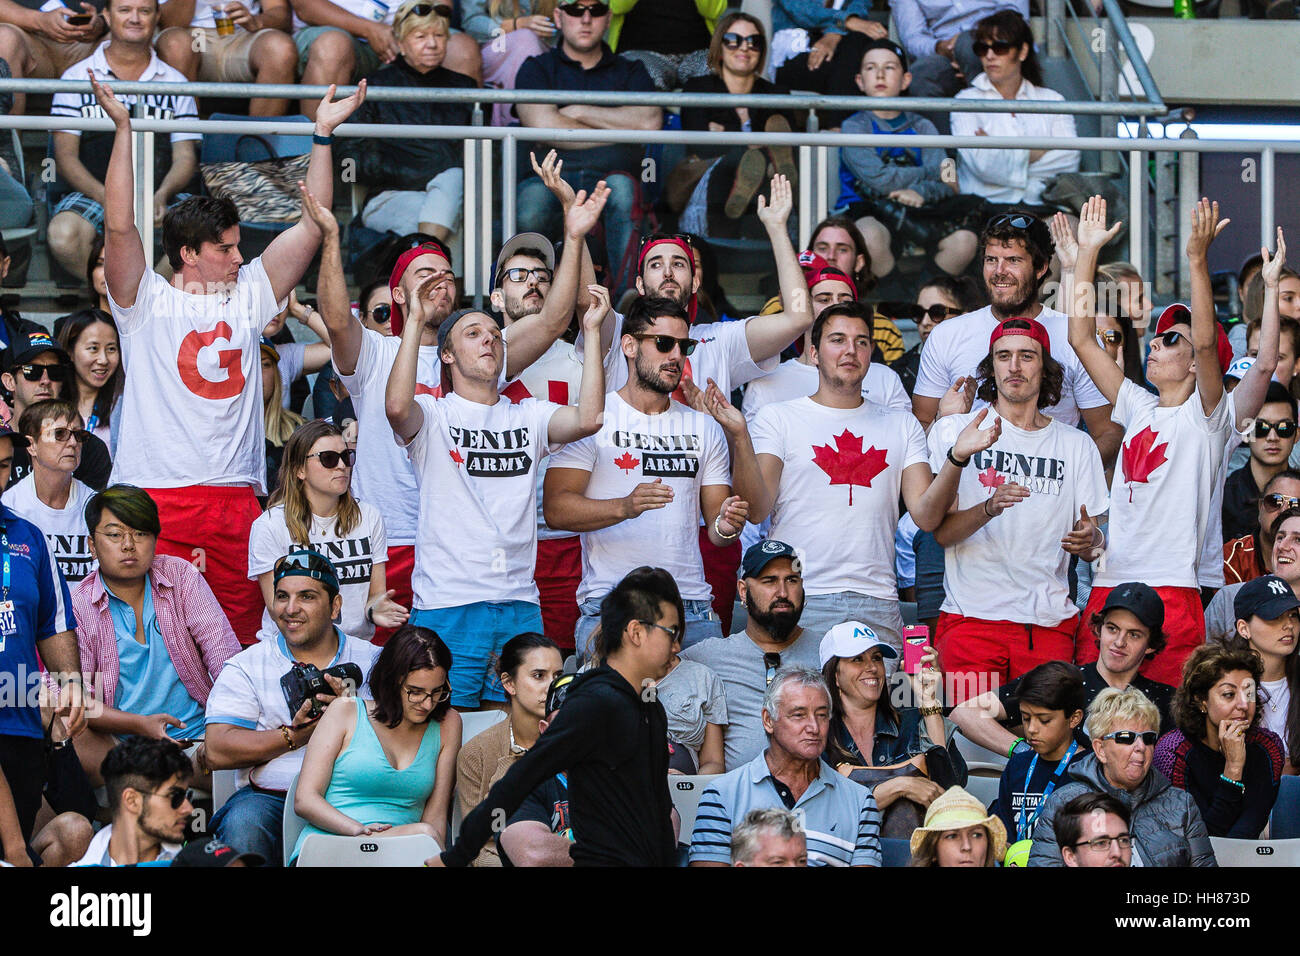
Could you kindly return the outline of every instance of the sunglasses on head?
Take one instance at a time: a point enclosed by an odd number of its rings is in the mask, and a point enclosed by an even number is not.
[[[62,380],[65,372],[60,364],[25,364],[17,367],[18,371],[26,381],[34,383],[39,381],[47,375],[52,382]]]
[[[732,32],[723,33],[722,39],[723,45],[728,49],[734,50],[743,46],[756,51],[762,51],[765,46],[764,37],[760,34],[743,35]]]
[[[1297,421],[1292,419],[1286,419],[1276,422],[1271,422],[1257,418],[1254,427],[1254,436],[1262,439],[1267,437],[1270,431],[1275,431],[1279,438],[1286,439],[1295,436],[1297,429]]]
[[[445,4],[428,4],[420,3],[406,10],[402,15],[402,19],[413,16],[418,17],[425,17],[435,14],[449,21],[453,13],[452,6]]]
[[[1112,740],[1121,745],[1130,746],[1136,743],[1139,738],[1148,747],[1154,747],[1159,737],[1158,731],[1148,731],[1140,732],[1128,730],[1107,733],[1100,739],[1107,740]]]
[[[61,444],[65,443],[70,439],[74,439],[79,444],[84,444],[90,436],[90,432],[86,430],[66,427],[57,427],[52,429],[49,435],[56,443]]]
[[[1274,511],[1284,508],[1289,509],[1300,508],[1300,498],[1292,496],[1283,495],[1279,493],[1271,493],[1262,498],[1267,508]]]
[[[369,314],[372,321],[377,324],[388,324],[391,320],[391,306],[387,304],[382,304],[371,309]]]
[[[1017,213],[1005,213],[992,220],[988,225],[988,229],[994,229],[1009,224],[1013,229],[1028,230],[1037,221],[1033,216]]]
[[[318,458],[322,466],[327,469],[332,469],[338,466],[341,461],[345,467],[351,467],[355,460],[355,451],[350,448],[343,451],[325,450],[321,452],[308,455],[308,458]]]
[[[643,250],[652,243],[668,240],[677,240],[685,243],[688,247],[693,248],[694,244],[693,237],[688,234],[673,234],[655,233],[641,240],[640,247]]]
[[[991,42],[981,41],[977,41],[972,45],[972,49],[976,57],[981,59],[991,50],[995,55],[1002,56],[1006,55],[1018,47],[1018,45],[1004,40],[996,40]]]
[[[575,18],[580,18],[589,13],[592,18],[601,18],[609,13],[610,9],[608,4],[601,2],[590,4],[581,4],[574,2],[557,5],[557,8],[568,16]]]
[[[636,340],[653,340],[656,348],[661,354],[669,354],[675,345],[680,347],[683,356],[691,356],[699,341],[689,338],[678,338],[666,335],[659,335],[648,333],[634,334]]]
[[[1110,346],[1116,346],[1122,344],[1123,338],[1123,333],[1118,330],[1098,330],[1096,334],[1099,342],[1103,345]]]
[[[297,569],[303,572],[312,579],[333,584],[337,582],[337,576],[332,566],[320,556],[312,552],[301,551],[289,554],[277,560],[274,566],[273,575],[277,582],[284,572],[291,569]]]

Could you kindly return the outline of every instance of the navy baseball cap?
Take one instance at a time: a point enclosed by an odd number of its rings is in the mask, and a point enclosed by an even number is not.
[[[21,447],[25,448],[30,446],[30,441],[25,435],[13,429],[8,424],[0,424],[0,437],[9,437],[15,449]]]
[[[742,578],[756,577],[770,562],[779,558],[789,557],[796,562],[796,571],[798,559],[795,549],[786,543],[775,539],[764,539],[751,546],[744,554],[741,564],[741,574]]]
[[[907,71],[909,66],[907,54],[901,46],[886,37],[871,40],[863,47],[863,59],[866,53],[878,49],[883,49],[892,52],[899,58],[903,71]]]
[[[1300,608],[1300,603],[1289,583],[1277,575],[1270,574],[1246,582],[1238,591],[1234,599],[1234,612],[1236,620],[1248,620],[1253,616],[1269,621],[1278,619],[1293,609]]]
[[[223,868],[242,861],[246,866],[262,866],[265,861],[258,853],[242,853],[230,846],[216,839],[202,841],[197,840],[187,843],[171,862],[172,867],[192,867]]]

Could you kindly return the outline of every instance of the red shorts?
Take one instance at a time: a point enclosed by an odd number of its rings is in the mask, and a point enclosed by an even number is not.
[[[413,597],[411,580],[414,564],[415,549],[413,545],[389,545],[385,570],[386,589],[397,591],[392,600],[408,610],[412,608]],[[393,629],[377,627],[371,642],[382,647],[394,633]]]
[[[535,582],[539,591],[541,611],[545,635],[563,650],[574,649],[574,633],[579,614],[576,593],[582,575],[581,538],[576,535],[567,537],[537,540]]]
[[[1166,647],[1144,664],[1138,672],[1146,678],[1176,687],[1181,684],[1183,664],[1194,649],[1205,641],[1205,623],[1199,588],[1185,587],[1156,587],[1154,589],[1163,602],[1165,611],[1163,631],[1166,641]],[[1075,661],[1080,664],[1092,663],[1100,656],[1096,639],[1088,623],[1094,614],[1099,612],[1113,587],[1094,587],[1081,618],[1075,646]]]
[[[734,605],[737,595],[737,583],[742,555],[742,549],[739,539],[720,548],[711,541],[706,527],[701,526],[699,530],[699,543],[705,578],[712,590],[712,608],[719,617],[723,636],[730,636]]]
[[[157,553],[179,557],[194,564],[216,597],[242,646],[256,644],[265,604],[259,584],[247,576],[250,526],[263,513],[252,488],[247,486],[196,485],[178,488],[146,489],[158,508],[162,531],[157,543]]]
[[[937,623],[935,644],[948,685],[947,704],[955,705],[987,691],[993,691],[1042,663],[1054,660],[1070,661],[1074,652],[1074,640],[1077,618],[1070,618],[1053,628],[1016,622],[983,620],[942,612]]]

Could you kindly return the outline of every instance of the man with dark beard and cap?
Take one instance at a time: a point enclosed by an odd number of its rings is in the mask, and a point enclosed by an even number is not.
[[[745,551],[736,591],[748,614],[747,628],[726,638],[710,638],[682,652],[680,657],[707,665],[725,685],[729,723],[725,731],[725,766],[729,771],[753,759],[767,747],[767,738],[761,719],[764,695],[779,669],[791,666],[816,668],[820,662],[819,651],[820,634],[807,633],[798,625],[804,605],[801,565],[794,548],[780,540],[764,539]]]

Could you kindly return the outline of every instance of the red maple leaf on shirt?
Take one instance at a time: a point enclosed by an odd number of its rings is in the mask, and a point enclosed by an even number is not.
[[[464,460],[458,450],[454,448],[448,451],[451,458],[458,466],[464,462]]]
[[[1148,426],[1123,445],[1122,464],[1124,476],[1130,492],[1130,503],[1133,499],[1133,484],[1138,482],[1147,483],[1151,474],[1168,460],[1165,454],[1168,445],[1167,441],[1155,446],[1158,435]]]
[[[886,453],[872,446],[864,453],[862,449],[862,437],[851,434],[847,429],[839,435],[833,437],[835,449],[829,445],[813,446],[813,462],[829,475],[831,484],[849,484],[849,505],[852,506],[852,486],[871,487],[871,481],[887,467]]]
[[[631,470],[640,464],[640,459],[630,455],[630,453],[625,451],[620,457],[615,459],[614,463],[623,470],[630,473]]]
[[[987,488],[994,489],[1004,484],[1006,480],[1005,476],[998,474],[992,466],[990,466],[978,474],[978,478],[981,484]]]

